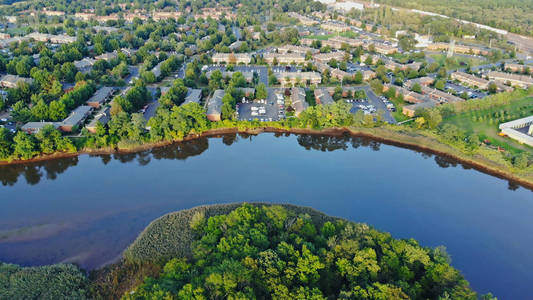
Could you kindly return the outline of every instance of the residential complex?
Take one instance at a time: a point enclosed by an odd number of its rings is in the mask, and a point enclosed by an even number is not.
[[[314,60],[321,63],[326,63],[332,60],[340,61],[344,60],[346,56],[351,57],[351,55],[346,53],[345,51],[334,51],[336,52],[323,53],[315,54],[313,57]]]
[[[481,89],[488,89],[489,83],[490,82],[486,80],[463,72],[455,72],[451,74],[451,79],[459,81],[467,85],[480,88]]]
[[[500,82],[504,84],[508,84],[512,86],[517,86],[522,88],[526,88],[532,85],[533,85],[533,79],[531,76],[523,75],[519,75],[515,74],[496,71],[492,71],[487,74],[487,75],[490,80],[494,80]]]
[[[305,85],[314,84],[319,84],[322,78],[320,74],[315,72],[280,72],[278,73],[274,73],[278,81],[282,86],[301,84]]]
[[[294,108],[296,117],[297,116],[299,116],[301,112],[302,112],[308,107],[308,103],[306,101],[306,94],[304,88],[295,87],[291,89],[291,99],[292,107]]]
[[[207,109],[206,113],[207,117],[210,121],[220,121],[221,119],[222,107],[222,98],[223,98],[225,94],[225,90],[215,90],[211,98],[208,100],[207,105]]]
[[[302,46],[288,45],[282,45],[284,46],[279,46],[277,49],[278,53],[293,53],[305,55],[308,53],[315,54],[319,52],[319,50],[314,48]]]
[[[263,55],[263,59],[269,64],[297,64],[304,63],[305,61],[305,56],[304,54],[294,53],[267,53]]]
[[[519,142],[533,147],[533,116],[528,116],[530,117],[523,118],[508,122],[500,124],[499,127],[502,133]]]
[[[237,64],[249,64],[251,61],[252,57],[250,54],[244,53],[215,53],[212,57],[212,61],[215,63]]]
[[[8,74],[3,76],[0,79],[0,87],[9,88],[13,88],[17,87],[17,84],[23,82],[31,85],[33,83],[33,79],[31,78],[26,78],[15,75]]]

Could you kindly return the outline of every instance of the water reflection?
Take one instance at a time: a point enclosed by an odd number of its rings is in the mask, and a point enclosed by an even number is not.
[[[107,165],[113,160],[123,163],[137,162],[140,166],[147,166],[152,159],[161,160],[185,160],[190,157],[200,155],[209,149],[209,139],[214,138],[221,138],[223,144],[230,146],[242,140],[251,140],[256,135],[232,133],[208,138],[206,137],[133,153],[122,153],[90,155],[100,157],[103,164]],[[3,186],[12,186],[16,184],[20,177],[24,178],[28,184],[33,185],[38,184],[43,176],[50,180],[54,180],[69,168],[78,164],[78,157],[69,157],[40,162],[0,166],[0,181]],[[296,139],[298,144],[307,150],[314,150],[324,152],[329,152],[339,150],[357,149],[363,147],[378,151],[383,143],[368,138],[360,137],[355,137],[345,134],[338,136],[299,134]],[[447,168],[460,166],[464,169],[469,169],[473,167],[458,162],[451,158],[411,149],[413,151],[420,153],[421,157],[425,159],[434,157],[436,164],[442,168]],[[508,190],[516,190],[521,186],[514,182],[509,181]],[[277,138],[290,136],[288,133],[276,133],[272,135]]]
[[[11,186],[16,184],[20,176],[24,177],[27,183],[31,185],[38,184],[43,176],[50,180],[54,180],[57,179],[58,175],[64,173],[69,167],[78,165],[78,157],[67,157],[69,158],[64,158],[25,164],[19,164],[4,166],[0,166],[0,180],[3,186]]]
[[[481,173],[462,170],[469,167],[446,157],[404,149],[368,139],[344,135],[334,136],[269,134],[253,135],[231,134],[191,141],[131,154],[86,155],[36,163],[0,167],[0,205],[0,261],[31,265],[37,265],[61,262],[75,262],[86,268],[96,268],[116,258],[137,236],[149,222],[166,213],[199,205],[244,201],[259,201],[310,206],[332,215],[371,224],[400,238],[415,238],[428,247],[446,245],[454,259],[454,263],[480,292],[494,291],[502,298],[526,299],[533,293],[532,280],[533,259],[530,254],[533,243],[532,228],[533,203],[530,191]]]

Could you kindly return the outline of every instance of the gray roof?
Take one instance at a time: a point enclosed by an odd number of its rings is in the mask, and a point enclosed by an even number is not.
[[[102,125],[106,125],[109,121],[111,117],[110,112],[110,107],[103,107],[96,115],[92,121],[85,127],[90,128],[96,128],[97,124],[97,123],[101,123]]]
[[[69,125],[73,126],[77,125],[83,121],[92,110],[93,108],[89,106],[79,106],[79,107],[72,111],[70,115],[64,120],[63,119],[62,125]]]
[[[51,125],[55,127],[56,128],[58,128],[60,124],[59,122],[28,122],[21,127],[22,130],[26,131],[30,130],[31,131],[38,131],[40,130],[47,125]]]
[[[156,76],[154,77],[158,78],[161,74],[161,66],[164,61],[163,61],[159,63],[150,71]]]
[[[334,101],[333,99],[327,90],[323,89],[316,89],[315,92],[315,97],[318,97],[320,101],[320,104],[325,105],[334,103]]]
[[[95,57],[96,60],[98,60],[102,59],[108,61],[113,59],[117,57],[117,53],[115,52],[107,52],[109,53],[104,53]]]
[[[308,104],[305,100],[305,90],[302,88],[298,88],[296,87],[291,89],[291,98],[292,106],[297,114],[301,113],[303,111],[308,108]]]
[[[97,32],[102,31],[106,31],[104,32],[110,33],[118,31],[119,29],[114,27],[104,26],[98,26],[99,25],[91,27]]]
[[[26,82],[26,83],[30,84],[34,81],[33,80],[32,78],[28,78],[22,77],[15,75],[7,74],[2,77],[1,77],[0,81],[3,82],[10,84],[14,86],[20,81]]]
[[[409,108],[415,111],[419,109],[433,108],[434,107],[438,104],[437,103],[432,101],[426,101],[424,102],[417,103],[410,105],[405,106],[403,107]]]
[[[162,86],[164,87],[160,87],[161,94],[163,95],[167,93],[170,89],[170,87],[166,86]]]
[[[201,89],[193,89],[189,88],[184,102],[182,103],[184,104],[193,103],[191,102],[198,103],[199,103],[201,99]]]
[[[93,103],[95,102],[100,104],[104,102],[108,96],[109,97],[113,92],[115,90],[111,87],[102,87],[94,93],[92,97],[88,100],[87,99],[87,103]]]
[[[225,90],[215,90],[214,94],[213,95],[209,100],[207,104],[207,113],[208,115],[217,114],[221,114],[222,100],[225,94]]]
[[[242,92],[246,94],[255,94],[255,88],[244,87],[242,88],[235,88],[235,90]]]
[[[76,68],[79,70],[87,69],[92,67],[96,60],[89,58],[86,57],[81,60],[73,62]]]

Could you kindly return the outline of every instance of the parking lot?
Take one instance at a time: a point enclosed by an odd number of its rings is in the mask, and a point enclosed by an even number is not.
[[[445,89],[450,92],[456,92],[459,96],[464,92],[468,93],[469,98],[484,98],[488,94],[483,92],[472,89],[459,84],[454,83],[450,81],[448,81],[445,85]]]
[[[355,90],[364,90],[367,96],[366,101],[357,101],[353,102],[353,106],[351,111],[354,113],[358,110],[362,109],[368,111],[374,111],[371,113],[375,113],[380,110],[383,111],[383,115],[384,121],[394,125],[396,122],[390,111],[384,101],[377,96],[371,89],[370,86],[362,86],[360,87],[354,87],[350,89]],[[358,105],[363,105],[367,106],[366,110]]]
[[[348,63],[347,65],[347,69],[346,71],[350,73],[354,73],[360,71],[362,72],[365,71],[371,70],[371,68],[367,66],[358,65],[353,63]]]
[[[268,71],[267,67],[263,66],[235,66],[233,71],[244,72],[254,72],[258,74],[258,79],[259,83],[263,83],[264,85],[268,87]]]
[[[11,121],[4,122],[5,119],[2,119],[2,121],[0,121],[0,128],[4,128],[8,129],[11,133],[15,133],[16,131],[16,123]]]
[[[268,89],[268,95],[267,99],[263,100],[259,100],[249,101],[242,103],[237,104],[238,119],[252,121],[250,120],[269,121],[277,121],[285,117],[284,110],[283,97],[279,98],[278,94],[282,95],[280,90],[279,92],[273,89]]]
[[[12,121],[10,115],[10,111],[6,110],[7,111],[0,111],[0,128],[5,128],[14,133],[16,132],[16,123]]]
[[[354,114],[361,110],[365,115],[368,114],[372,114],[377,112],[375,106],[369,103],[368,99],[349,99],[345,100],[345,101],[352,104],[352,109],[351,107],[350,112]]]
[[[296,72],[301,71],[302,68],[300,66],[296,66],[289,65],[285,66],[272,66],[271,68],[273,73],[288,72]]]

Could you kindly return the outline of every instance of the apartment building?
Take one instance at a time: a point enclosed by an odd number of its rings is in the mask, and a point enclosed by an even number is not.
[[[345,58],[347,53],[343,51],[335,51],[337,52],[323,53],[315,54],[313,57],[314,60],[320,63],[326,63],[334,59],[337,61],[343,61]],[[351,59],[351,55],[348,54],[348,55]]]
[[[299,116],[301,112],[308,108],[308,104],[305,99],[306,95],[305,90],[302,88],[295,87],[291,89],[291,96],[292,107],[295,111],[295,115],[298,117]]]
[[[250,54],[246,53],[215,53],[212,58],[212,61],[215,63],[237,64],[249,64],[251,61],[252,57]]]
[[[494,80],[505,84],[509,84],[513,86],[518,86],[522,88],[526,88],[532,85],[533,85],[533,78],[529,76],[523,75],[514,74],[510,73],[506,73],[497,71],[492,71],[488,73],[488,76],[490,80]]]
[[[336,49],[340,49],[345,45],[352,47],[358,47],[363,45],[364,44],[363,40],[358,39],[354,39],[340,36],[336,36],[336,37],[329,38],[328,40],[322,41],[322,45],[325,46],[329,46],[332,48]]]
[[[315,54],[319,52],[319,50],[314,48],[303,46],[288,45],[284,45],[277,48],[278,53],[294,53],[306,55],[309,51],[311,54]]]
[[[469,86],[472,86],[477,87],[481,89],[488,89],[489,81],[486,80],[463,72],[455,72],[451,74],[451,78]]]
[[[316,72],[280,72],[278,73],[274,73],[278,81],[283,86],[299,84],[309,85],[310,84],[317,84],[321,83],[321,79],[322,79],[320,74]]]
[[[520,64],[514,63],[505,63],[504,65],[504,69],[509,72],[522,73],[526,73],[527,70],[529,70],[529,72],[533,71],[533,66],[529,65]]]
[[[483,49],[479,47],[463,45],[457,45],[457,43],[454,47],[454,52],[458,53],[467,54],[484,55],[488,55],[489,51],[485,49]],[[426,49],[432,51],[448,51],[449,49],[450,44],[446,43],[432,43],[428,45]]]
[[[267,53],[263,55],[263,59],[269,64],[273,64],[276,62],[279,64],[297,64],[304,63],[305,61],[305,56],[304,54],[296,53]]]
[[[321,24],[320,27],[324,29],[324,30],[336,32],[345,32],[350,31],[350,27],[347,25],[343,23],[339,22],[328,21]]]

